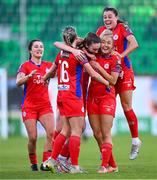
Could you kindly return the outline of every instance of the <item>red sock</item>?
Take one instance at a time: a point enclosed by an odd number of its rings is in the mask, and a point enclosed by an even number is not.
[[[51,158],[51,155],[52,151],[46,151],[44,152],[43,153],[43,157],[42,162],[46,161],[46,159],[47,161],[50,156]]]
[[[132,109],[128,111],[126,111],[124,112],[128,122],[132,137],[133,138],[139,137],[138,136],[138,121],[136,116],[133,110]]]
[[[69,149],[69,142],[66,142],[63,147],[60,154],[61,155],[68,158],[70,154]]]
[[[36,153],[32,153],[30,154],[29,155],[29,159],[31,164],[37,164],[38,162],[37,161],[37,157]]]
[[[111,155],[109,161],[109,165],[115,168],[116,166],[117,168],[117,165],[112,152],[111,151]]]
[[[109,143],[103,143],[102,146],[101,150],[102,152],[102,162],[101,166],[107,167],[109,163],[110,158],[112,151],[112,145]]]
[[[71,163],[73,165],[78,165],[78,161],[80,149],[80,137],[78,136],[70,136],[69,141],[69,149],[70,153]]]
[[[56,138],[53,145],[53,148],[51,157],[56,160],[61,151],[64,144],[66,140],[66,137],[64,135],[60,134],[56,137]]]

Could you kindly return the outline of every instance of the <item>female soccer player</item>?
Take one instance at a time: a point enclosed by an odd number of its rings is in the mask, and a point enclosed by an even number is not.
[[[19,86],[24,85],[24,94],[22,103],[21,107],[22,111],[22,115],[23,121],[27,131],[28,137],[28,148],[29,158],[31,165],[31,169],[34,171],[38,171],[38,167],[37,164],[38,164],[36,152],[37,132],[37,121],[39,121],[44,128],[46,133],[46,138],[44,147],[43,158],[43,162],[47,160],[51,154],[52,148],[51,144],[52,140],[52,136],[54,132],[54,116],[51,104],[49,98],[48,89],[48,85],[43,79],[43,77],[48,70],[49,70],[52,65],[52,63],[51,62],[43,61],[42,58],[44,52],[44,48],[43,44],[40,40],[36,39],[30,42],[28,48],[30,55],[30,56],[29,60],[23,63],[19,68],[17,75],[16,83],[18,87]],[[44,170],[42,164],[41,165],[41,170]]]
[[[115,85],[119,75],[120,71],[120,59],[116,57],[118,56],[112,55],[114,45],[113,44],[113,39],[112,32],[108,30],[105,30],[101,36],[101,50],[100,54],[96,56],[96,61],[91,61],[92,66],[106,79],[110,82],[111,86],[110,85],[110,89],[105,89],[106,87],[102,84],[98,82],[93,79],[92,78],[89,87],[87,103],[87,110],[90,124],[93,130],[94,137],[95,137],[98,143],[102,156],[102,161],[99,171],[98,169],[98,173],[106,173],[111,172],[118,171],[118,168],[113,158],[112,149],[112,143],[111,130],[113,122],[113,119],[115,115],[116,103],[116,98],[114,85]]]
[[[57,158],[60,153],[65,142],[69,136],[69,147],[71,163],[72,165],[70,169],[70,173],[82,173],[82,171],[78,164],[78,161],[80,149],[80,142],[82,131],[84,127],[84,116],[85,116],[83,99],[81,81],[82,71],[82,67],[84,67],[91,77],[96,80],[107,86],[110,84],[105,80],[102,76],[95,72],[88,62],[87,58],[84,56],[83,62],[79,62],[74,55],[66,51],[62,51],[57,55],[55,63],[50,71],[46,74],[45,79],[51,76],[54,70],[58,69],[57,73],[58,77],[58,90],[57,103],[61,116],[65,117],[63,121],[61,133],[57,136],[54,142],[54,147],[52,152],[51,159],[48,160],[47,165],[51,170],[51,172],[55,172],[57,168]],[[66,27],[63,32],[63,38],[66,44],[70,45],[72,47],[76,47],[77,34],[73,27]]]
[[[130,158],[131,160],[135,159],[138,155],[139,149],[141,145],[141,142],[139,138],[138,131],[138,121],[136,116],[132,107],[132,98],[133,90],[135,89],[134,82],[134,75],[130,60],[129,61],[128,55],[138,47],[138,44],[132,32],[128,26],[118,19],[118,11],[114,8],[110,7],[106,7],[103,11],[103,16],[104,26],[99,27],[97,31],[97,35],[101,36],[101,35],[105,29],[109,29],[112,30],[113,34],[114,43],[115,49],[118,53],[116,54],[119,55],[121,59],[121,63],[123,75],[123,77],[119,78],[118,79],[116,86],[116,93],[118,93],[120,97],[121,103],[131,132],[132,140],[132,146],[130,154]]]

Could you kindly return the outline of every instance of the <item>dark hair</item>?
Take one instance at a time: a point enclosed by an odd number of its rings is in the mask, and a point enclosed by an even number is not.
[[[71,46],[74,41],[75,40],[77,36],[76,29],[75,28],[71,26],[69,26],[65,27],[65,28],[62,32],[63,39],[66,44]]]
[[[117,18],[118,14],[118,10],[116,8],[110,7],[105,7],[103,10],[103,15],[105,11],[106,12],[109,11],[113,12],[113,13]],[[119,19],[118,18],[117,23],[125,23],[125,22]]]
[[[86,36],[84,40],[84,44],[85,48],[87,46],[89,46],[94,43],[100,43],[101,42],[100,37],[98,37],[95,33],[89,32]]]
[[[28,51],[30,51],[32,50],[33,43],[37,41],[42,42],[40,39],[34,39],[30,41],[28,45]],[[29,52],[29,59],[31,59],[31,53]]]

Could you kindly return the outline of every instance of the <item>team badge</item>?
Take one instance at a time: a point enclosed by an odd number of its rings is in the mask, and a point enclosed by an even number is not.
[[[116,33],[113,37],[114,40],[117,40],[118,39],[118,35]]]
[[[108,63],[104,65],[105,70],[106,69],[109,69],[109,64]]]

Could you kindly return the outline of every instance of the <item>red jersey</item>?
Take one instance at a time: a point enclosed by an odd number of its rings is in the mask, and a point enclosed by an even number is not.
[[[91,79],[91,82],[89,86],[88,96],[92,98],[102,98],[107,96],[105,95],[111,95],[109,96],[115,97],[115,90],[114,86],[112,86],[110,87],[110,91],[107,90],[105,85],[104,85],[93,79]],[[107,57],[103,57],[102,55],[98,55],[97,59],[96,60],[106,71],[109,74],[111,74],[111,72],[115,72],[119,73],[120,71],[120,65],[119,60],[116,55],[111,55]]]
[[[129,27],[123,23],[118,23],[116,27],[112,30],[114,42],[115,50],[121,54],[127,47],[127,44],[128,42],[126,38],[128,35],[133,34]],[[129,56],[125,56],[122,60],[121,58],[121,66],[123,71],[133,71],[132,68],[132,66],[129,58],[127,57]],[[105,26],[104,26],[100,26],[102,27],[99,27],[96,33],[99,37],[101,34],[106,28]]]
[[[37,70],[37,72],[31,77],[28,80],[24,85],[24,94],[23,98],[22,107],[29,108],[37,108],[42,107],[48,104],[50,105],[50,103],[48,91],[48,85],[44,83],[43,77],[48,70],[49,70],[52,65],[52,63],[50,62],[42,61],[40,66],[33,63],[30,59],[29,61],[27,61],[21,65],[18,71],[18,73],[21,72],[25,74],[26,75],[30,74],[33,70]]]
[[[64,98],[73,99],[81,99],[83,98],[82,91],[81,81],[82,73],[82,65],[89,62],[88,61],[86,57],[83,62],[79,62],[75,57],[73,54],[63,51],[62,51],[57,55],[55,63],[58,67],[57,71],[58,79],[58,100],[64,100]]]

